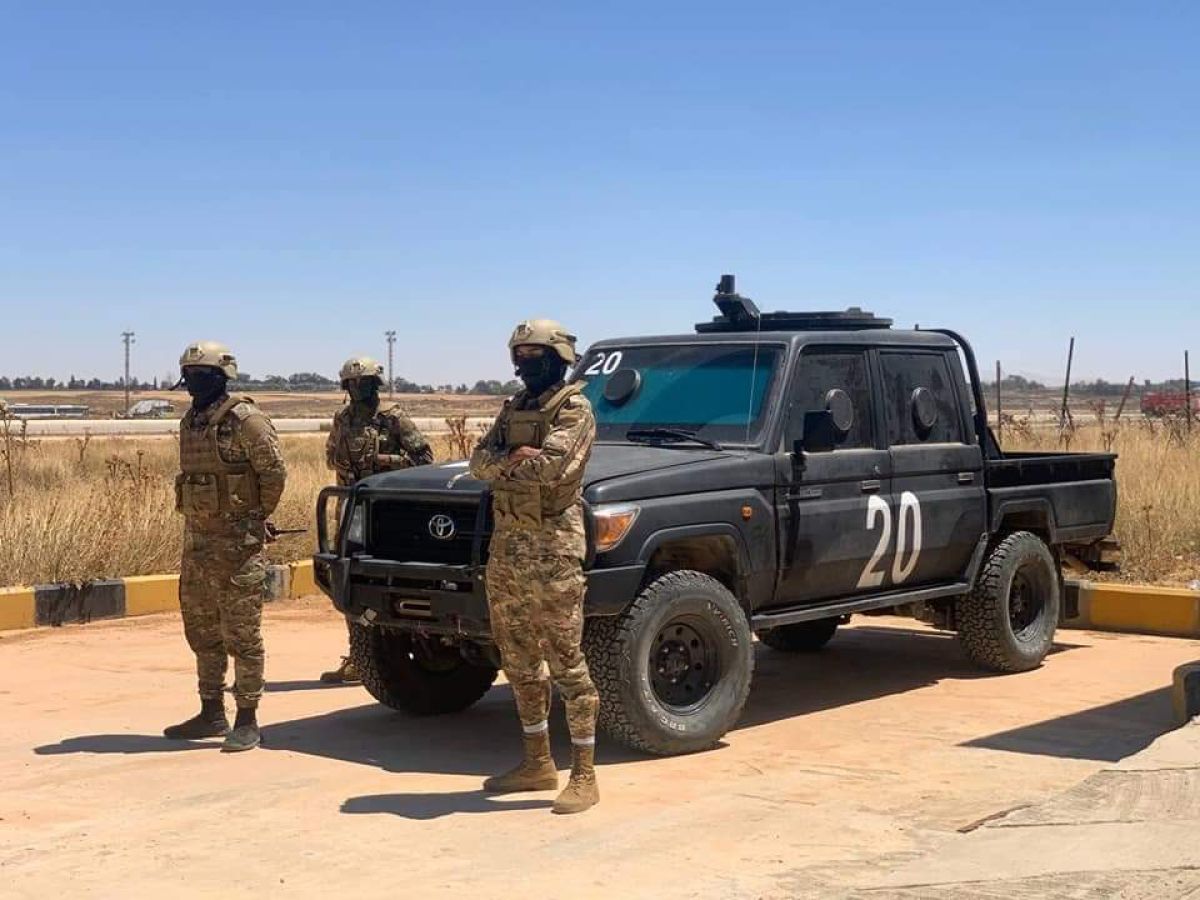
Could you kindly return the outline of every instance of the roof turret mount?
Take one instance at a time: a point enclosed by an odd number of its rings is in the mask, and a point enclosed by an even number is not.
[[[891,328],[893,319],[874,316],[872,312],[854,306],[842,311],[791,312],[781,311],[762,313],[754,302],[736,292],[734,275],[726,274],[720,278],[713,300],[721,313],[709,322],[696,323],[695,330],[700,333],[857,330]]]

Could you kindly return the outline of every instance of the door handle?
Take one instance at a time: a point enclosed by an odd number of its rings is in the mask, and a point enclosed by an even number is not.
[[[970,484],[974,482],[975,476],[973,472],[959,472],[957,478],[958,484]]]
[[[863,493],[870,493],[879,491],[881,488],[881,482],[878,480],[865,480],[860,482],[860,488]]]

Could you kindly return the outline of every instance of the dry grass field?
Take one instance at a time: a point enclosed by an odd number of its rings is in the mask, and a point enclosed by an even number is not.
[[[173,476],[177,469],[177,441],[169,439],[110,438],[12,441],[13,495],[9,494],[3,455],[0,451],[0,586],[57,582],[178,571],[182,529],[180,517],[174,512]],[[324,435],[283,435],[280,440],[288,468],[287,488],[273,519],[279,528],[310,527],[306,534],[284,536],[268,548],[272,561],[281,562],[309,557],[316,542],[312,522],[317,492],[333,481],[324,463]],[[451,435],[431,438],[439,460],[451,457]]]
[[[182,524],[173,510],[172,480],[176,464],[176,442],[170,439],[113,438],[12,441],[14,494],[9,495],[4,460],[0,455],[0,585],[28,584],[177,571]],[[1189,436],[1179,424],[1137,420],[1120,425],[1094,423],[1064,434],[1055,429],[1034,427],[1019,418],[1006,420],[1003,445],[1008,449],[1114,450],[1120,454],[1118,473],[1120,504],[1117,533],[1124,547],[1122,579],[1184,583],[1200,577],[1200,430]],[[288,488],[274,520],[281,527],[310,527],[317,491],[331,481],[323,459],[322,435],[291,435],[281,438],[289,470]],[[276,562],[309,556],[316,537],[311,533],[285,537],[269,548]],[[463,433],[454,449],[450,435],[434,440],[438,459],[458,458],[473,435]]]

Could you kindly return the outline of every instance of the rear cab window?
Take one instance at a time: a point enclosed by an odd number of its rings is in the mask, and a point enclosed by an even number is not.
[[[883,394],[888,442],[890,446],[919,444],[964,443],[964,431],[955,386],[946,355],[940,352],[909,352],[885,350],[879,356],[883,385]]]

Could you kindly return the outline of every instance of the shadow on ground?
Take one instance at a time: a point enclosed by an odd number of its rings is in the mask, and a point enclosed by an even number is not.
[[[281,693],[311,690],[332,690],[348,688],[361,688],[361,684],[329,683],[314,679],[305,680],[277,681],[268,681],[264,687],[265,693]]]
[[[36,755],[48,756],[80,753],[97,754],[126,754],[159,753],[221,748],[221,740],[201,741],[170,740],[162,736],[130,734],[100,734],[66,738],[56,743],[35,747],[33,751]]]
[[[552,799],[531,799],[526,795],[520,799],[502,798],[479,791],[415,794],[398,793],[360,796],[347,799],[341,807],[341,812],[348,814],[389,814],[416,820],[430,820],[449,815],[464,813],[492,813],[538,809],[549,809],[552,805]]]
[[[1055,757],[1115,762],[1148,747],[1155,739],[1175,727],[1169,689],[1164,687],[1112,703],[966,742],[965,746]]]
[[[955,635],[949,633],[874,626],[841,629],[827,647],[818,653],[780,653],[757,643],[754,682],[748,703],[738,727],[747,727],[916,690],[946,680],[970,680],[1000,676],[978,669],[964,654]],[[1051,653],[1069,652],[1083,646],[1057,642]]]

